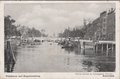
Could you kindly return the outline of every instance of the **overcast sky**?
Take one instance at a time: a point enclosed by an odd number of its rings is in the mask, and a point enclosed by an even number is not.
[[[25,25],[30,27],[34,27],[40,30],[43,29],[45,29],[48,34],[52,35],[53,33],[57,33],[61,32],[66,28],[69,26],[71,28],[76,27],[74,26],[79,26],[83,25],[83,19],[86,19],[93,20],[98,17],[99,17],[99,15],[102,11],[109,10],[111,8],[115,8],[115,5],[112,3],[66,3],[68,4],[64,3],[39,3],[35,4],[35,3],[33,4],[6,4],[5,7],[5,16],[8,15],[9,15],[14,19],[16,20],[16,24],[18,24]]]

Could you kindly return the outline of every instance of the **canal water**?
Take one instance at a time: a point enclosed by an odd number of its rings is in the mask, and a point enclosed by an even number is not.
[[[19,47],[17,51],[16,63],[13,72],[111,72],[115,71],[115,58],[108,57],[104,56],[97,56],[95,55],[93,50],[92,49],[84,50],[78,48],[72,49],[63,49],[60,44],[59,46],[57,43],[51,42],[43,42],[43,43],[39,45],[35,45],[31,47]]]

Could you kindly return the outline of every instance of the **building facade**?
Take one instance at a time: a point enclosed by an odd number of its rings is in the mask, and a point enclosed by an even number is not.
[[[114,41],[115,39],[115,9],[111,8],[108,12],[106,11],[102,11],[104,12],[100,13],[100,16],[92,22],[92,23],[87,25],[87,31],[84,37],[85,39],[100,40],[107,40],[105,41],[109,40],[110,41]]]

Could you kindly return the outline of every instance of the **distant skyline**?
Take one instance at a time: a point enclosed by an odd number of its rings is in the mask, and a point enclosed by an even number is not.
[[[49,35],[53,35],[54,33],[58,33],[63,31],[64,29],[69,27],[72,28],[76,26],[82,26],[83,24],[83,20],[86,19],[93,20],[99,17],[100,13],[104,11],[108,11],[111,8],[115,8],[115,3],[23,3],[25,4],[21,3],[17,4],[18,3],[11,4],[7,4],[6,2],[5,7],[5,16],[8,15],[9,15],[14,19],[16,20],[16,24],[24,25],[30,27],[35,27],[35,28],[40,30],[44,28]]]

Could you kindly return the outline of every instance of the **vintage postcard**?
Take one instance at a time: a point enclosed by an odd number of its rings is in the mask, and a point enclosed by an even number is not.
[[[120,46],[120,18],[120,1],[0,1],[0,79],[28,79],[26,78],[33,79],[119,79],[119,66],[120,62],[119,60],[120,56],[119,52]]]

